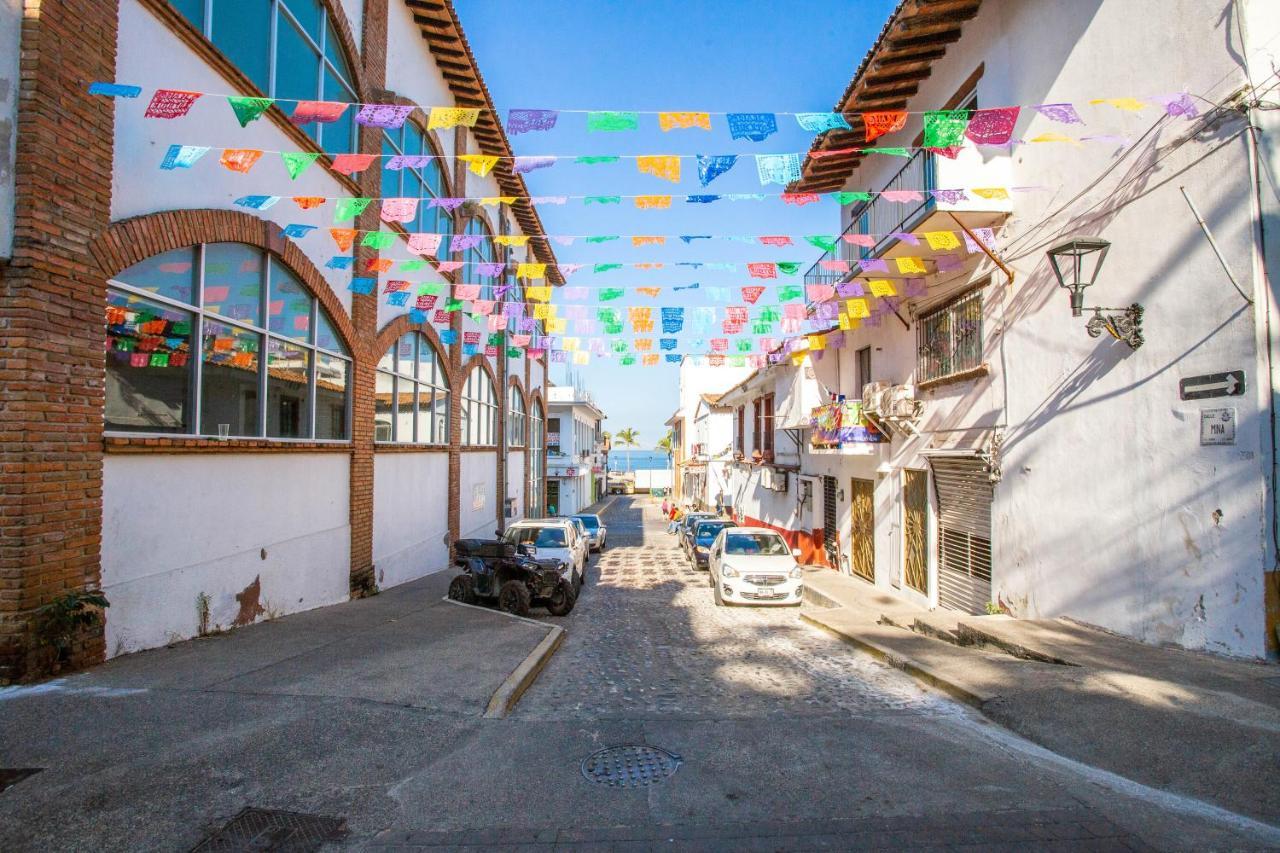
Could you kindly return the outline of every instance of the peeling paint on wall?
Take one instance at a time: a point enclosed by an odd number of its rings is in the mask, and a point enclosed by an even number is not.
[[[265,612],[265,608],[260,604],[261,590],[261,583],[260,576],[256,576],[254,581],[241,592],[236,594],[235,598],[239,606],[239,610],[233,622],[234,627],[244,626],[252,623]]]

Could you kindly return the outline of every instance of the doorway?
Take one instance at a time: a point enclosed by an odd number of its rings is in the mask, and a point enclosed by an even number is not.
[[[903,554],[904,582],[909,588],[926,595],[928,594],[928,475],[926,471],[905,469],[903,473]]]
[[[874,481],[855,478],[851,482],[851,534],[848,547],[850,569],[852,574],[873,583],[875,579],[874,508]]]

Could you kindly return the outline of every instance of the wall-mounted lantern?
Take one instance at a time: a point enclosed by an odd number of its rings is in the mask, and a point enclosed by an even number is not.
[[[1136,303],[1126,308],[1112,308],[1094,307],[1086,309],[1084,305],[1084,290],[1095,283],[1110,246],[1108,241],[1097,238],[1072,238],[1051,248],[1047,253],[1060,287],[1069,291],[1072,317],[1080,317],[1085,309],[1095,313],[1085,326],[1090,337],[1097,337],[1105,331],[1135,349],[1143,345],[1142,323],[1143,307]]]

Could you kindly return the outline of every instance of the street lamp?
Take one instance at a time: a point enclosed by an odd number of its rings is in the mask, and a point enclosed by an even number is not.
[[[1084,310],[1084,290],[1096,283],[1098,275],[1111,244],[1101,238],[1074,238],[1065,241],[1048,250],[1047,254],[1060,287],[1069,291],[1072,317],[1081,317]],[[1120,309],[1097,307],[1088,308],[1095,313],[1085,326],[1090,337],[1097,337],[1104,331],[1136,350],[1143,344],[1142,321],[1143,307],[1135,303],[1127,308]]]

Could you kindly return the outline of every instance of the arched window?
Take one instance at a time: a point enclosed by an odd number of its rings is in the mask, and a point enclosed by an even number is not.
[[[322,1],[312,0],[170,0],[177,9],[267,96],[284,101],[279,105],[291,114],[297,101],[357,102],[352,74],[333,23]],[[354,109],[348,107],[336,122],[314,123],[300,125],[328,154],[356,151]]]
[[[544,410],[541,402],[535,400],[531,410],[530,419],[529,462],[526,467],[529,473],[529,498],[528,511],[530,517],[536,518],[544,515],[543,498],[544,463]]]
[[[236,243],[213,243],[173,250],[142,261],[121,272],[109,282],[106,315],[107,372],[105,426],[110,431],[330,440],[348,440],[350,358],[322,307],[278,259],[253,246]],[[199,358],[192,358],[195,341],[200,342]]]
[[[463,282],[481,285],[479,299],[484,300],[493,300],[494,285],[502,280],[502,275],[480,274],[477,263],[491,263],[496,260],[495,249],[489,229],[484,220],[476,216],[467,221],[464,233],[468,235],[477,235],[482,238],[478,244],[465,252],[463,259],[465,263],[463,274]]]
[[[379,362],[376,377],[375,416],[375,440],[381,442],[432,444],[448,444],[449,386],[441,359],[426,337],[419,332],[410,332],[401,337],[387,352]]]
[[[518,386],[513,384],[509,386],[506,434],[508,447],[523,447],[525,443],[525,429],[527,418],[526,409],[523,397]]]
[[[468,446],[488,446],[496,444],[497,399],[491,378],[485,370],[477,366],[471,370],[466,380],[463,391],[461,418],[461,444]]]
[[[441,207],[429,207],[430,199],[447,196],[448,191],[443,168],[425,133],[411,121],[407,121],[400,129],[384,131],[382,150],[384,154],[381,191],[384,197],[420,198],[416,219],[402,224],[407,232],[442,233],[442,256],[447,258],[449,237],[453,232],[453,221],[450,213]],[[400,164],[393,158],[397,155],[431,158],[420,167],[387,168]]]

